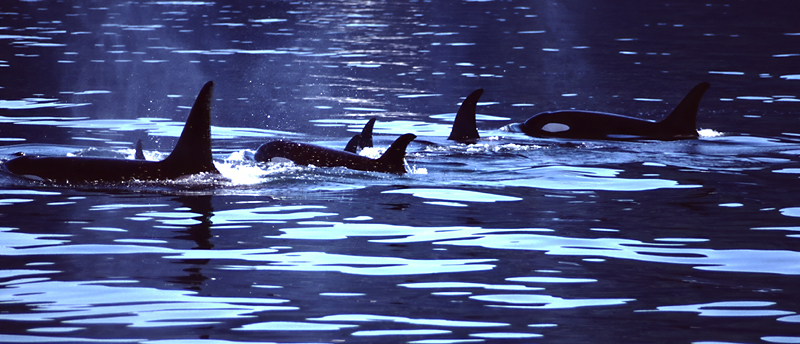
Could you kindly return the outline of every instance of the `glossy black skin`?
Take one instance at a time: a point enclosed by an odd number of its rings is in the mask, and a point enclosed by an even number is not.
[[[412,134],[404,134],[398,138],[379,159],[373,159],[349,152],[310,144],[281,140],[269,142],[260,146],[254,156],[256,161],[267,162],[276,157],[288,159],[299,165],[312,165],[320,167],[344,167],[357,170],[401,174],[406,173],[404,158],[407,145],[417,137]]]
[[[165,167],[162,162],[153,162],[141,160],[112,159],[83,157],[48,157],[24,156],[11,160],[5,164],[8,171],[20,176],[32,179],[49,181],[62,184],[67,184],[97,182],[121,182],[133,180],[162,180],[175,179],[188,174],[193,174]]]
[[[63,184],[102,182],[120,182],[136,180],[168,180],[199,173],[208,173],[219,174],[212,161],[210,131],[210,121],[211,101],[213,93],[213,82],[208,82],[199,93],[179,139],[172,153],[162,161],[154,161],[83,157],[53,157],[23,156],[4,162],[5,169],[14,174],[31,179],[42,180]]]
[[[546,112],[535,115],[517,126],[512,127],[530,136],[539,137],[552,137],[578,139],[645,139],[668,140],[691,139],[698,137],[696,126],[696,116],[701,98],[710,85],[706,81],[694,87],[674,110],[663,120],[659,122],[650,121],[616,114],[586,111],[562,111]]]

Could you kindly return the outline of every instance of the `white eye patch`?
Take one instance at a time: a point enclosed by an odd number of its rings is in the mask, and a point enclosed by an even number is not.
[[[548,123],[540,128],[544,131],[554,133],[558,132],[562,132],[570,130],[570,126],[560,123]]]

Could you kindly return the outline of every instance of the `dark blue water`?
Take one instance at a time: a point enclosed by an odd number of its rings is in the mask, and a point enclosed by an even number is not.
[[[17,152],[132,158],[134,141],[143,139],[147,158],[159,160],[171,151],[198,90],[209,79],[216,82],[212,129],[215,164],[227,180],[195,178],[156,184],[49,186],[2,174],[0,182],[0,342],[233,343],[800,343],[798,280],[800,273],[800,98],[800,34],[794,1],[740,1],[724,2],[625,2],[603,3],[508,1],[308,2],[188,2],[25,1],[0,3],[0,153],[5,161]],[[499,129],[545,110],[580,109],[617,113],[654,120],[662,119],[696,83],[712,83],[699,108],[700,140],[626,142],[532,138]],[[406,155],[410,173],[403,176],[330,168],[254,163],[245,158],[264,142],[281,137],[340,149],[372,117],[377,117],[374,156],[404,132],[419,135]],[[467,146],[445,140],[460,101],[476,88],[486,89],[478,108],[482,142]]]

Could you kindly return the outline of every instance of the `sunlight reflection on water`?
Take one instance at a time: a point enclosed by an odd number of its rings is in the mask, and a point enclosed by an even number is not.
[[[552,231],[548,229],[491,229],[475,227],[433,227],[429,228],[380,224],[368,224],[324,223],[317,227],[283,228],[284,234],[275,237],[282,238],[313,240],[327,240],[363,236],[405,236],[401,238],[369,240],[378,243],[399,243],[432,242],[439,245],[476,246],[499,249],[542,251],[552,255],[600,257],[642,261],[691,265],[700,270],[792,274],[800,273],[800,265],[793,262],[800,259],[800,253],[792,251],[760,250],[720,250],[685,247],[675,247],[670,244],[647,243],[629,239],[601,238],[573,238],[539,234],[529,234],[533,232]]]
[[[451,189],[413,189],[404,189],[383,191],[383,193],[407,194],[426,199],[431,199],[461,202],[500,202],[521,201],[521,198],[498,195],[480,192]]]
[[[63,282],[40,280],[3,283],[6,287],[15,291],[17,296],[14,300],[4,300],[11,303],[33,303],[38,304],[36,313],[22,314],[0,314],[0,320],[33,321],[44,319],[64,319],[65,323],[76,325],[81,324],[124,324],[134,327],[157,327],[204,324],[212,324],[218,319],[245,317],[254,312],[284,310],[293,310],[297,307],[271,305],[289,302],[287,300],[264,298],[217,297],[199,296],[196,292],[163,290],[140,287],[108,286],[98,284],[106,281]],[[127,281],[114,281],[120,285]]]
[[[459,2],[303,2],[259,3],[176,1],[77,4],[27,1],[0,5],[0,41],[9,51],[0,66],[8,75],[0,87],[1,160],[17,153],[131,158],[135,140],[143,137],[148,160],[164,159],[181,130],[197,85],[211,79],[218,83],[211,128],[216,165],[227,181],[198,177],[171,183],[75,186],[22,182],[0,173],[0,252],[7,267],[0,272],[1,342],[263,342],[400,341],[418,344],[506,341],[595,342],[798,342],[793,326],[800,322],[793,287],[800,268],[796,244],[800,211],[791,191],[798,175],[798,134],[791,133],[798,111],[796,52],[763,47],[795,47],[800,34],[784,31],[796,20],[783,2],[692,3],[608,3],[589,6],[548,2],[499,6],[498,2],[478,0]],[[581,108],[660,119],[679,99],[674,90],[707,79],[713,86],[699,105],[700,139],[659,142],[540,139],[496,128],[545,110]],[[408,149],[409,174],[403,176],[286,164],[255,164],[248,157],[259,144],[277,137],[341,148],[371,115],[379,118],[373,158],[399,134],[420,134]],[[482,139],[472,146],[447,141],[457,106],[466,94],[478,87],[487,90],[476,117]]]
[[[489,295],[471,296],[471,299],[494,303],[489,307],[512,308],[537,309],[567,309],[585,307],[591,307],[621,305],[626,303],[635,301],[635,299],[567,299],[546,295],[518,294],[498,294],[494,295],[490,294]]]
[[[671,306],[662,306],[658,307],[658,311],[669,312],[696,312],[699,316],[720,317],[757,317],[766,316],[770,317],[794,314],[794,312],[778,310],[758,309],[775,305],[775,302],[745,301],[728,301],[726,302],[717,302],[702,304]]]
[[[547,166],[518,171],[517,174],[530,175],[530,178],[495,181],[488,181],[486,185],[509,186],[518,186],[559,190],[593,190],[616,191],[637,191],[652,190],[664,188],[697,188],[701,185],[682,185],[675,181],[653,178],[634,179],[630,178],[621,178],[617,176],[623,170],[567,166]]]
[[[227,270],[244,271],[314,271],[318,272],[333,271],[349,274],[373,276],[433,274],[490,270],[495,265],[487,264],[480,264],[494,261],[494,259],[456,259],[434,260],[408,259],[393,257],[375,257],[332,254],[316,252],[267,253],[233,250],[227,251],[187,251],[178,256],[171,256],[166,258],[179,259],[234,259],[247,261],[272,262],[266,265],[229,265],[222,268]]]

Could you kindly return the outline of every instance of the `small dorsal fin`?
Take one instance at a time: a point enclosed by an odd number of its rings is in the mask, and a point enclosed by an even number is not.
[[[696,117],[700,102],[705,92],[711,85],[707,82],[702,82],[694,87],[675,108],[660,124],[667,130],[673,134],[693,136],[697,136],[696,125]]]
[[[181,175],[194,174],[204,172],[219,173],[213,164],[211,147],[210,116],[214,85],[213,81],[209,81],[203,87],[198,95],[187,120],[180,137],[175,147],[171,153],[163,162],[171,168],[181,172]]]
[[[410,133],[402,135],[392,143],[392,144],[387,150],[377,161],[386,167],[386,172],[397,173],[406,173],[404,161],[408,144],[416,138],[416,135]]]
[[[143,152],[142,141],[143,140],[139,139],[136,144],[135,149],[135,157],[133,157],[137,160],[146,160],[146,159]]]
[[[476,120],[476,110],[478,101],[484,91],[483,89],[479,89],[472,92],[462,103],[458,111],[452,127],[450,135],[447,139],[459,141],[480,139],[477,129]]]
[[[345,151],[353,153],[357,153],[358,148],[361,140],[361,136],[360,134],[356,134],[349,140],[344,150]]]

